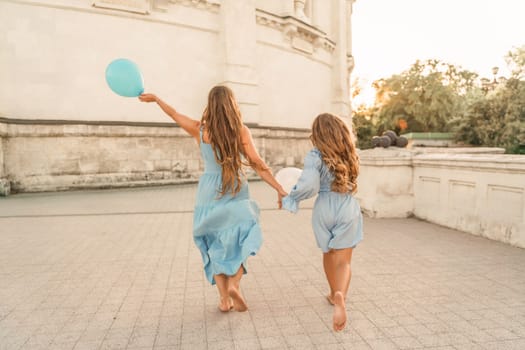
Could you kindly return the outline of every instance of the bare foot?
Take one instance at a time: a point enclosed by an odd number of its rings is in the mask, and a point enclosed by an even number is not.
[[[340,331],[344,329],[346,325],[347,318],[346,311],[345,302],[343,294],[338,290],[334,295],[333,300],[334,304],[333,321],[333,329],[336,331]]]
[[[234,310],[241,312],[245,312],[248,308],[246,302],[244,298],[238,289],[232,286],[230,286],[228,290],[228,293],[230,297],[233,301],[233,306]]]
[[[334,305],[333,296],[330,294],[329,293],[326,297],[327,301],[332,305]]]
[[[229,312],[233,307],[233,302],[229,296],[225,297],[222,297],[218,306],[219,310],[223,312]]]

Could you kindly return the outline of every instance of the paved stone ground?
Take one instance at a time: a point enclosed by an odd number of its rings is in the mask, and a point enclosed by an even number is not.
[[[310,225],[311,201],[297,215],[275,210],[275,194],[261,183],[252,183],[252,194],[262,208],[261,219],[265,240],[261,253],[249,260],[249,273],[243,280],[243,289],[250,306],[249,312],[223,314],[217,311],[217,292],[205,281],[199,254],[191,238],[192,209],[195,185],[138,189],[18,195],[0,199],[0,349],[286,349],[525,349],[525,250],[480,238],[413,219],[365,220],[365,239],[354,253],[352,284],[347,304],[351,322],[345,331],[337,334],[331,331],[331,308],[324,298],[327,288],[321,262],[321,254],[315,244]]]

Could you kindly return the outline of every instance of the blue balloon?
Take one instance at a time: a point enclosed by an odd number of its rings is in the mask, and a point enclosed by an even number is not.
[[[128,59],[120,58],[111,62],[106,69],[105,76],[108,84],[112,91],[121,96],[128,97],[136,97],[144,92],[143,79],[142,75],[137,65]]]

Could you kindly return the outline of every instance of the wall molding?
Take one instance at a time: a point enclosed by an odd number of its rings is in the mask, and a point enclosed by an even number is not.
[[[257,8],[256,13],[256,20],[257,24],[269,27],[282,32],[286,40],[290,43],[290,47],[306,54],[313,54],[317,49],[321,48],[331,53],[335,51],[336,42],[328,38],[327,34],[316,27],[305,22],[293,16],[280,16]]]
[[[193,7],[204,10],[210,11],[214,13],[219,13],[220,9],[220,2],[217,0],[169,0],[170,3],[181,5],[189,7]],[[157,2],[160,0],[152,0]]]

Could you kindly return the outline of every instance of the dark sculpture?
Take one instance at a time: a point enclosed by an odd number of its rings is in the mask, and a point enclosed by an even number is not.
[[[402,136],[398,136],[395,132],[391,130],[386,130],[382,136],[376,136],[372,137],[372,145],[375,149],[375,147],[381,147],[386,148],[390,146],[405,147],[408,145],[408,139]]]

